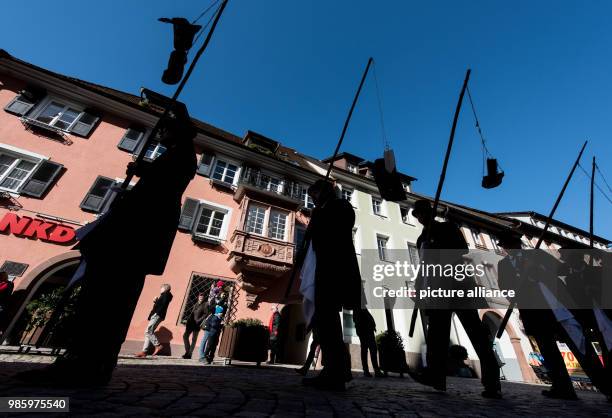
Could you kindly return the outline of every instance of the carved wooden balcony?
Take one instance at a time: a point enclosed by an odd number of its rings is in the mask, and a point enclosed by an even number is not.
[[[239,230],[235,230],[230,240],[232,247],[229,255],[230,265],[233,271],[238,275],[242,288],[246,292],[247,306],[256,308],[261,294],[280,281],[282,276],[288,274],[293,266],[295,251],[295,245],[291,242],[287,242],[256,235]]]

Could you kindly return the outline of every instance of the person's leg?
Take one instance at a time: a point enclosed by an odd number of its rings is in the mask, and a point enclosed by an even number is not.
[[[426,338],[427,350],[426,356],[427,362],[427,369],[429,376],[432,380],[432,384],[436,385],[440,389],[445,389],[446,379],[446,363],[449,344],[452,310],[432,309],[427,311],[428,325]]]
[[[143,352],[147,353],[151,345],[156,347],[160,344],[154,332],[156,328],[161,321],[158,315],[154,314],[150,319],[147,327],[145,331],[145,339],[143,345]]]
[[[344,381],[350,372],[350,368],[347,370],[346,348],[344,344],[339,312],[333,309],[319,308],[319,314],[317,320],[318,330],[320,341],[320,346],[325,360],[325,364],[323,369],[321,375],[337,381]]]
[[[204,361],[205,357],[205,353],[207,342],[209,338],[209,332],[204,330],[204,334],[200,345],[199,352],[199,359],[200,361]]]
[[[541,353],[544,359],[544,364],[547,370],[547,373],[552,383],[551,391],[560,394],[572,397],[576,396],[571,380],[564,363],[563,358],[560,352],[552,332],[548,333],[540,333],[534,336]]]
[[[368,342],[366,338],[361,336],[359,336],[360,344],[360,348],[361,360],[363,372],[365,377],[371,377],[371,375],[369,371],[368,358]]]
[[[186,326],[183,335],[183,340],[185,351],[184,357],[188,356],[191,350],[192,345],[190,343],[190,338],[193,334],[193,330],[188,326]]]
[[[489,338],[489,332],[487,327],[481,320],[476,309],[466,309],[464,310],[457,310],[456,313],[462,324],[480,360],[482,377],[481,381],[486,390],[493,392],[500,391],[501,387],[499,379],[500,373],[498,364],[493,349],[492,343]]]
[[[188,354],[188,358],[191,358],[193,354],[194,349],[197,343],[197,339],[200,331],[200,328],[196,328],[192,330],[192,335],[190,347]]]
[[[378,362],[378,356],[376,342],[375,338],[374,333],[368,334],[367,343],[370,352],[370,356],[374,371],[376,375],[380,375],[380,368]]]
[[[214,335],[209,337],[208,340],[205,351],[205,357],[208,364],[211,364],[214,358],[214,356],[219,338],[219,332]]]

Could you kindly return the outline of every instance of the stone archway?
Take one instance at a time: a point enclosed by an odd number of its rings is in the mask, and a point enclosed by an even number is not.
[[[524,381],[530,383],[534,383],[538,382],[538,378],[532,368],[527,361],[527,358],[521,345],[521,338],[512,325],[508,323],[505,329],[505,331],[509,337],[511,343]],[[496,327],[500,324],[505,313],[495,309],[482,309],[478,311],[482,321],[484,322],[486,315],[495,321]]]
[[[0,326],[5,330],[0,338],[1,345],[7,337],[9,337],[14,330],[27,305],[45,281],[59,271],[68,267],[76,265],[80,262],[81,255],[79,251],[74,250],[54,256],[43,262],[34,268],[21,279],[15,288],[7,312],[8,324]]]

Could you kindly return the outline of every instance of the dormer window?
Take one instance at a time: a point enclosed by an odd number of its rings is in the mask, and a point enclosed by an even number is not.
[[[349,163],[347,161],[347,171],[352,172],[350,173],[358,174],[358,168],[355,164]]]

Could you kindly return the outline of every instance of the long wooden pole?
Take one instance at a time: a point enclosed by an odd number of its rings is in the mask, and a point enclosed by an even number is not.
[[[440,198],[446,175],[449,160],[454,140],[455,132],[464,97],[468,84],[471,72],[471,69],[467,69],[466,73],[458,101],[456,107],[451,130],[441,174],[439,180],[433,205],[432,212],[426,231],[425,243],[430,241],[431,227],[435,219]],[[409,332],[409,337],[413,336],[418,313],[418,308],[415,303],[415,307],[412,314]]]
[[[593,156],[592,161],[592,169],[590,185],[590,212],[589,235],[589,245],[591,249],[594,247],[594,181],[595,177],[596,161],[595,156]],[[590,258],[592,262],[592,254]]]
[[[373,57],[370,57],[364,71],[357,90],[346,118],[338,141],[325,176],[325,181],[329,180],[334,161],[338,153],[343,141],[351,119],[354,110],[371,65],[373,61]],[[297,273],[301,268],[301,264],[303,260],[297,260],[293,267],[285,293],[284,297],[285,301],[288,297],[296,277]],[[302,253],[302,251],[308,247],[309,241],[308,227],[305,234],[306,240],[305,238],[302,244],[302,248],[298,250],[298,253]]]
[[[176,102],[178,98],[190,77],[198,61],[208,45],[223,12],[229,0],[223,0],[217,11],[213,22],[203,44],[197,52],[188,69],[167,106],[146,140],[144,145],[141,149],[135,161],[136,166],[137,165],[143,162],[148,147],[154,140],[161,126],[162,121],[167,117],[171,109]],[[126,190],[134,176],[134,172],[129,169],[125,179],[121,185],[121,189]]]
[[[585,141],[574,163],[570,172],[567,177],[561,190],[548,216],[535,247],[535,249],[538,249],[543,241],[546,233],[565,192],[568,185],[579,163],[588,141]],[[497,333],[497,338],[501,338],[513,311],[516,305],[515,301],[508,309],[501,323]]]

